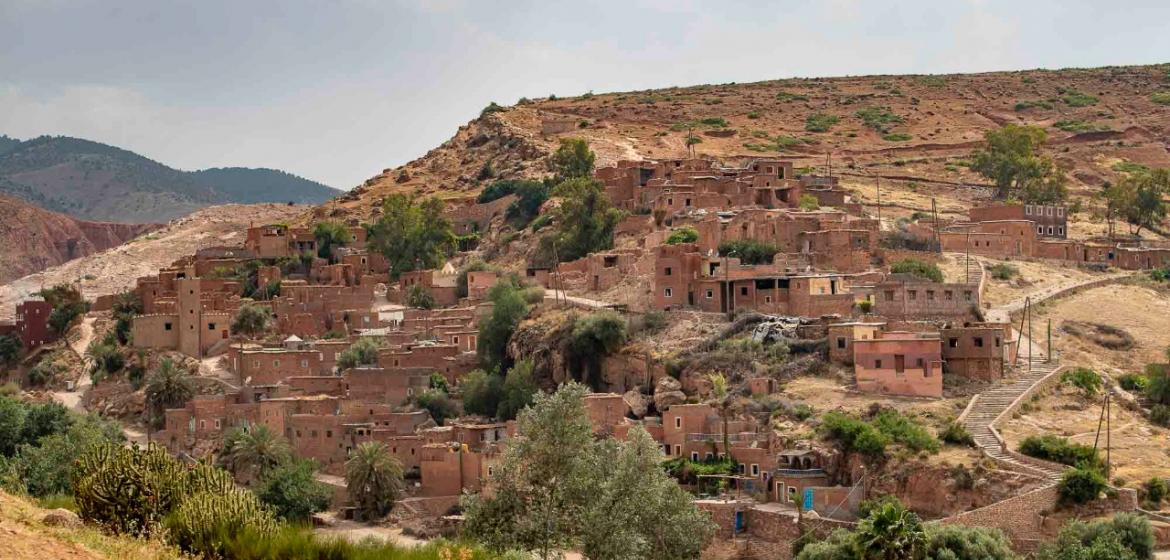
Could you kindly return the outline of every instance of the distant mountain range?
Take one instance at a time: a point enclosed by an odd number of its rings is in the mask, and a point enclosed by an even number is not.
[[[190,172],[175,169],[127,150],[89,140],[59,136],[44,136],[24,141],[0,135],[0,193],[20,198],[45,209],[89,220],[138,223],[164,222],[207,206],[229,203],[278,203],[319,204],[341,193],[337,189],[281,171],[262,168],[216,168]]]

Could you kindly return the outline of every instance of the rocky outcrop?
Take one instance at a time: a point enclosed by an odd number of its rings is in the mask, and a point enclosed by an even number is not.
[[[122,244],[142,234],[161,227],[157,224],[126,224],[84,221],[42,209],[16,198],[0,196],[0,246],[5,248],[0,253],[0,284],[75,259],[97,253]]]
[[[677,404],[683,404],[686,400],[686,395],[682,390],[682,384],[677,380],[669,376],[659,379],[655,387],[654,398],[655,407],[660,413],[665,410],[670,406]]]

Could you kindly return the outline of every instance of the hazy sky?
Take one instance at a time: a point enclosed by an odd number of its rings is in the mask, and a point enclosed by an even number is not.
[[[74,135],[114,144],[183,169],[231,165],[280,168],[340,188],[350,188],[383,169],[409,161],[445,140],[491,100],[510,105],[522,96],[562,95],[801,76],[955,72],[1170,62],[1170,1],[1020,0],[883,2],[855,0],[763,2],[665,0],[598,2],[447,0],[420,3],[370,0],[333,2],[0,0],[0,133],[23,138],[46,134]]]

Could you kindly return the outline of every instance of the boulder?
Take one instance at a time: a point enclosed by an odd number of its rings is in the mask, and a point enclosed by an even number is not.
[[[681,391],[682,387],[680,382],[672,377],[667,376],[659,379],[654,390],[656,395],[661,392],[668,392]]]
[[[686,402],[686,394],[681,391],[655,391],[654,400],[656,408],[660,414],[669,407],[676,404],[681,404]]]
[[[50,511],[43,517],[41,521],[44,525],[58,527],[78,527],[82,525],[82,521],[77,514],[66,509],[59,508]]]
[[[637,390],[630,390],[623,394],[623,400],[635,417],[640,418],[644,417],[648,411],[649,403],[645,395]]]

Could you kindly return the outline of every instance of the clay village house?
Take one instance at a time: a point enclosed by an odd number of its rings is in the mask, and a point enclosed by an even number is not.
[[[24,350],[31,351],[42,345],[55,341],[57,337],[49,326],[49,318],[52,312],[52,306],[42,298],[34,297],[23,301],[16,305],[15,309],[16,313],[14,322],[0,322],[0,336],[14,336],[19,339]]]

